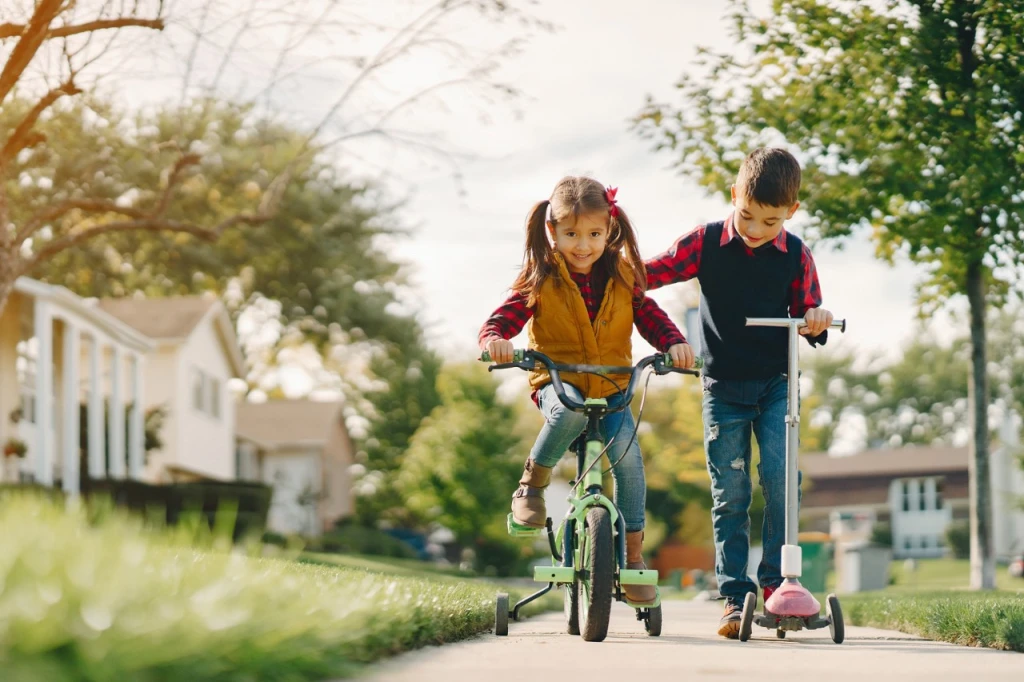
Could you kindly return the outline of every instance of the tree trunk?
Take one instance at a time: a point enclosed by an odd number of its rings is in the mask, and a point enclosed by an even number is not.
[[[969,449],[970,569],[970,587],[975,590],[995,588],[995,565],[992,541],[992,519],[991,484],[989,464],[989,438],[987,420],[988,395],[985,316],[986,311],[984,271],[980,261],[968,265],[966,286],[970,309],[971,356],[969,391],[970,421],[972,436]]]

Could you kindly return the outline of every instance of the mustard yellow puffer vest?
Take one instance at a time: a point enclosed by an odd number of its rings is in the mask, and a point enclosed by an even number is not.
[[[633,363],[631,342],[633,322],[632,292],[634,280],[632,271],[625,262],[620,261],[619,272],[630,285],[625,287],[616,277],[609,277],[597,316],[591,324],[585,303],[560,254],[554,255],[559,269],[560,278],[550,277],[542,284],[528,327],[530,349],[538,350],[561,364],[583,364],[629,366]],[[602,398],[618,392],[613,384],[595,375],[560,373],[563,382],[571,384],[582,391],[585,397]],[[549,373],[545,370],[529,372],[530,386],[535,390],[550,382]],[[614,375],[608,377],[624,390],[628,384],[629,375]]]

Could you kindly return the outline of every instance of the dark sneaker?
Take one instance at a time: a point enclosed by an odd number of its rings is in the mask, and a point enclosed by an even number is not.
[[[719,635],[727,638],[734,639],[738,638],[742,617],[742,606],[728,600],[725,607],[725,611],[720,621],[718,632]]]

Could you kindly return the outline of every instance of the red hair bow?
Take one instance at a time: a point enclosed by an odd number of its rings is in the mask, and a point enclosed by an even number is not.
[[[605,197],[609,205],[609,212],[611,217],[617,217],[619,213],[616,200],[617,188],[608,187],[605,192]]]

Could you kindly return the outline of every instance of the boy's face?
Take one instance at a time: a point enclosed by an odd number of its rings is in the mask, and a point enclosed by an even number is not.
[[[734,215],[734,226],[744,243],[750,248],[754,248],[770,242],[776,238],[784,227],[784,222],[794,215],[799,206],[799,202],[787,207],[776,207],[764,205],[756,201],[747,199],[744,194],[738,194],[734,184],[731,189],[732,203],[735,208]]]
[[[556,250],[562,255],[570,272],[589,274],[593,266],[604,253],[609,235],[608,213],[585,213],[576,218],[571,215],[556,225],[548,222],[547,226]]]

